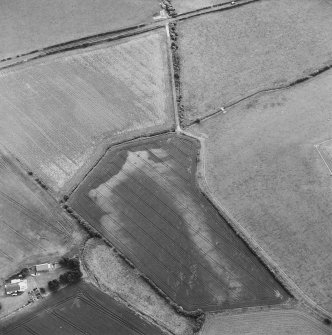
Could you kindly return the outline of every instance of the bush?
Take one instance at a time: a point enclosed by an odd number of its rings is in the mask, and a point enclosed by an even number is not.
[[[48,286],[50,290],[50,291],[54,292],[58,290],[60,286],[60,282],[56,279],[53,280],[48,282]]]
[[[23,278],[25,278],[30,275],[30,272],[28,268],[23,268],[20,273],[21,274]]]
[[[331,325],[332,323],[331,319],[327,318],[326,318],[323,320],[324,324],[329,325]]]

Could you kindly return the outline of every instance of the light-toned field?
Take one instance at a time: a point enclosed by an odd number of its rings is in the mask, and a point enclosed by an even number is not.
[[[44,58],[40,64],[0,72],[0,141],[17,157],[48,184],[56,190],[68,185],[68,181],[82,168],[89,165],[89,159],[93,160],[93,155],[97,156],[96,147],[102,143],[111,143],[147,133],[171,128],[174,124],[164,29],[115,44],[77,54],[71,54],[57,57]]]
[[[172,2],[173,6],[178,14],[182,13],[210,6],[225,3],[230,1],[228,0],[172,0]]]
[[[273,310],[269,311],[256,312],[234,315],[213,315],[208,317],[201,333],[203,335],[287,335],[320,335],[331,334],[331,329],[315,319],[301,312],[293,310]]]
[[[22,175],[14,164],[10,161],[6,155],[1,154],[0,159],[0,227],[1,231],[0,238],[0,280],[4,279],[13,272],[18,271],[25,267],[41,262],[58,260],[57,259],[66,253],[77,244],[81,236],[76,230],[75,226],[64,217],[59,209],[56,209],[56,202],[37,186],[28,181],[28,176]]]
[[[192,326],[189,319],[182,317],[173,310],[171,306],[152,289],[150,285],[145,282],[140,276],[138,272],[129,267],[112,249],[105,244],[97,240],[89,240],[84,253],[84,262],[91,273],[97,278],[99,286],[112,296],[119,297],[139,311],[150,317],[165,328],[170,330],[175,334],[192,334]]]
[[[215,13],[208,14],[183,21],[178,24],[179,36],[179,50],[181,57],[181,75],[182,93],[186,120],[193,120],[211,113],[222,107],[258,91],[285,85],[332,61],[332,3],[324,0],[269,0],[257,2],[237,8]]]
[[[213,195],[250,234],[292,280],[311,298],[332,313],[332,258],[332,227],[331,223],[332,211],[332,180],[329,170],[316,149],[316,145],[332,138],[332,71],[330,70],[307,82],[288,89],[262,94],[230,108],[226,114],[220,114],[192,128],[198,132],[206,134],[206,178]]]
[[[96,0],[92,1],[80,0],[45,0],[41,1],[37,0],[3,0],[0,4],[0,38],[1,44],[0,59],[31,51],[86,36],[115,30],[139,24],[153,21],[153,16],[160,11],[160,5],[158,0]]]

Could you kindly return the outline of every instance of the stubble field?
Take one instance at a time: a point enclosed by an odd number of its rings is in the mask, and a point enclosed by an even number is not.
[[[215,13],[208,14],[183,21],[178,23],[179,37],[179,48],[181,59],[181,80],[183,101],[186,121],[192,121],[199,117],[205,116],[242,98],[261,90],[274,88],[288,84],[298,78],[302,77],[331,62],[332,54],[332,3],[322,0],[269,0],[256,2],[240,7]]]
[[[44,58],[41,63],[20,67],[15,70],[5,70],[0,72],[0,140],[10,151],[48,184],[56,190],[69,186],[69,182],[74,175],[84,170],[101,153],[103,145],[148,133],[164,130],[173,127],[173,115],[165,36],[164,29],[114,44],[106,45],[98,49],[56,57]]]
[[[70,198],[70,206],[83,217],[136,265],[138,269],[149,277],[173,300],[188,310],[200,308],[207,310],[265,304],[274,304],[286,301],[289,296],[239,238],[235,234],[215,209],[200,192],[196,183],[196,159],[199,147],[197,142],[182,136],[170,135],[131,144],[110,150],[90,173]]]
[[[0,39],[2,43],[0,54],[0,59],[9,57],[47,47],[56,44],[61,43],[95,34],[116,30],[136,25],[142,23],[152,22],[155,14],[159,13],[160,5],[158,0],[96,0],[92,1],[80,0],[49,0],[45,1],[31,0],[27,1],[23,0],[3,0],[0,4]]]
[[[301,312],[290,310],[272,310],[270,311],[255,312],[233,315],[217,315],[208,317],[201,334],[204,335],[287,335],[326,335],[331,334],[330,328],[315,319]]]
[[[74,247],[76,243],[80,240],[80,235],[73,224],[64,217],[60,210],[56,208],[56,203],[46,192],[41,190],[40,187],[28,180],[28,176],[21,174],[18,168],[8,156],[1,152],[0,159],[0,227],[1,231],[0,238],[0,280],[5,279],[9,275],[16,271],[20,270],[28,265],[32,265],[47,261],[54,261]]]
[[[127,308],[92,286],[84,283],[81,283],[76,285],[67,287],[49,297],[38,305],[34,310],[22,317],[17,318],[11,325],[1,325],[0,329],[4,335],[22,335],[33,334],[37,335],[50,334],[64,335],[85,334],[134,335],[132,334],[156,335],[163,334],[159,329],[147,323],[142,319]]]
[[[286,90],[262,94],[239,104],[224,114],[220,114],[191,129],[206,135],[206,178],[213,195],[249,233],[291,279],[312,299],[327,310],[332,313],[332,285],[331,278],[332,230],[331,223],[332,181],[330,173],[316,146],[323,142],[319,147],[328,153],[330,147],[326,141],[332,139],[332,72],[331,70],[311,80]]]

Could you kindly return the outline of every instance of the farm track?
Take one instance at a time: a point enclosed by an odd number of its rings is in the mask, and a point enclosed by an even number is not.
[[[44,57],[78,49],[83,49],[100,44],[118,40],[123,38],[130,37],[140,34],[158,29],[167,26],[169,22],[174,22],[187,19],[208,13],[229,10],[263,0],[239,0],[234,4],[230,1],[226,3],[213,5],[184,13],[179,14],[175,17],[162,20],[148,24],[141,24],[118,30],[103,33],[82,38],[43,48],[43,49],[33,51],[0,60],[0,71],[6,69],[11,68],[15,66],[24,64],[34,60],[40,59]]]

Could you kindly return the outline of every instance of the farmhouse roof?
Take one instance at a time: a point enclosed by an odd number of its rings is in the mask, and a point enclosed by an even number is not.
[[[17,283],[10,283],[5,285],[5,289],[7,294],[10,294],[17,291],[21,291],[22,292],[26,290],[27,288],[27,280],[23,280]]]

